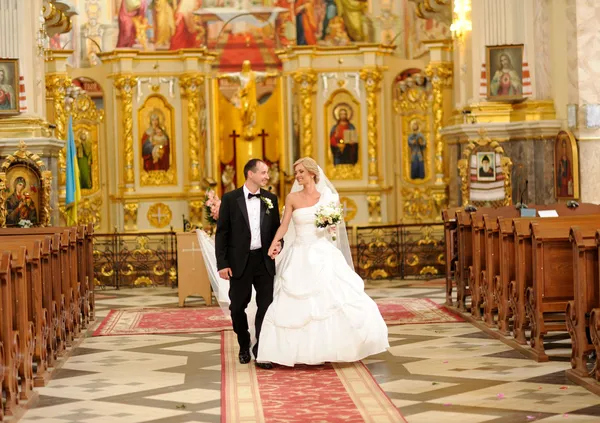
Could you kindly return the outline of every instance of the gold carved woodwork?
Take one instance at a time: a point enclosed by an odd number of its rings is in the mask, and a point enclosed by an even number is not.
[[[66,140],[67,136],[67,114],[65,102],[66,93],[67,89],[72,85],[72,79],[65,74],[47,74],[45,79],[46,87],[46,94],[47,98],[52,100],[54,119],[54,123],[56,126],[56,137],[62,140]],[[59,151],[58,164],[58,181],[59,187],[65,186],[66,182],[66,146]]]
[[[172,212],[170,208],[166,204],[162,203],[155,203],[149,207],[147,214],[147,219],[151,225],[157,228],[163,228],[169,225],[171,221],[172,217]]]
[[[51,205],[52,175],[51,171],[47,170],[45,164],[38,155],[27,150],[27,146],[24,141],[20,141],[20,147],[14,154],[8,155],[0,167],[0,227],[6,227],[7,210],[6,207],[7,194],[10,187],[7,186],[7,174],[10,168],[15,165],[23,165],[33,170],[39,179],[41,191],[39,199],[38,221],[40,226],[51,226]]]
[[[360,154],[362,142],[361,138],[362,130],[362,120],[360,110],[360,103],[350,92],[344,89],[339,89],[332,93],[324,106],[323,113],[325,121],[324,130],[324,134],[326,157],[326,173],[329,178],[333,180],[358,180],[362,179],[362,155]],[[334,165],[334,158],[330,146],[330,130],[337,121],[338,108],[344,108],[348,109],[348,120],[354,124],[356,135],[358,139],[358,160],[356,164],[342,164]],[[346,149],[349,146],[345,145]]]
[[[403,212],[402,223],[416,223],[440,221],[442,209],[446,206],[447,198],[445,187],[429,186],[427,187],[420,187],[410,188],[406,187],[402,189],[403,207]]]
[[[190,222],[193,226],[202,227],[204,207],[204,201],[200,199],[190,200],[188,203],[189,210]]]
[[[137,231],[137,224],[139,204],[138,202],[128,202],[123,205],[124,215],[124,227],[126,231]]]
[[[511,159],[505,155],[504,150],[497,140],[492,140],[486,135],[486,131],[482,128],[479,132],[480,138],[476,140],[471,140],[462,152],[462,157],[458,162],[458,167],[461,184],[462,205],[465,206],[472,203],[470,199],[470,166],[471,155],[477,152],[492,152],[501,156],[501,166],[504,177],[504,199],[500,201],[495,202],[494,206],[507,206],[512,204],[512,170],[513,164]]]
[[[95,230],[100,230],[101,218],[102,196],[98,194],[97,196],[84,198],[78,205],[77,213],[78,217],[78,224],[87,224],[91,223]]]
[[[381,88],[381,81],[383,77],[381,70],[377,68],[366,68],[360,71],[360,77],[364,82],[367,95],[366,101],[367,107],[367,119],[368,159],[368,168],[369,184],[379,184],[378,145],[378,95]]]
[[[443,138],[441,132],[444,122],[443,97],[444,88],[450,87],[452,83],[453,66],[452,63],[442,62],[437,63],[430,63],[427,67],[425,73],[431,80],[433,88],[433,104],[434,126],[435,163],[436,184],[444,184],[444,179],[443,159],[444,147]]]
[[[381,216],[381,195],[377,193],[378,194],[371,194],[367,196],[368,209],[369,213],[369,223],[380,223],[382,219]]]
[[[97,109],[95,104],[88,94],[82,92],[75,100],[72,105],[70,110],[73,120],[73,128],[76,146],[79,154],[79,149],[85,150],[85,147],[81,144],[85,141],[80,138],[83,132],[90,138],[91,148],[91,176],[92,188],[81,188],[81,193],[84,198],[97,192],[101,189],[100,182],[99,150],[100,132],[100,124],[104,118],[104,111]]]
[[[340,197],[340,203],[342,204],[345,214],[344,219],[347,223],[348,222],[352,221],[355,217],[357,213],[358,208],[356,202],[350,198],[348,197]]]
[[[305,71],[296,71],[293,76],[293,78],[300,96],[300,110],[302,126],[301,146],[300,150],[303,157],[313,157],[313,134],[312,125],[313,103],[313,94],[315,89],[315,85],[317,81],[317,73],[311,70]]]
[[[188,143],[189,164],[190,168],[189,180],[193,187],[199,190],[202,179],[201,173],[205,168],[204,152],[206,148],[206,131],[200,131],[200,108],[205,107],[204,88],[204,76],[197,74],[185,74],[180,77],[179,81],[182,93],[182,97],[187,100]]]
[[[131,75],[118,75],[115,79],[114,85],[118,92],[121,99],[122,138],[124,158],[125,158],[124,181],[126,187],[126,191],[134,191],[134,156],[133,147],[134,143],[133,134],[133,97],[134,89],[137,83],[137,78]]]

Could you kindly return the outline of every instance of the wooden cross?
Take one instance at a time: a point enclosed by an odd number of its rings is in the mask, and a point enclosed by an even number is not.
[[[256,135],[262,138],[263,145],[266,141],[266,137],[267,137],[271,134],[266,133],[264,129],[262,129],[261,133],[260,133]]]
[[[233,139],[234,144],[235,144],[237,140],[241,135],[236,133],[235,128],[232,133],[228,136]]]

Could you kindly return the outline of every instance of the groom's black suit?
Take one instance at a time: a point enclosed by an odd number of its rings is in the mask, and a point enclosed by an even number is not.
[[[261,248],[251,252],[251,232],[248,212],[243,187],[227,193],[223,196],[220,208],[215,240],[215,245],[217,264],[219,270],[231,268],[233,275],[230,280],[230,308],[234,331],[237,336],[241,351],[247,351],[250,347],[250,338],[245,310],[251,299],[252,285],[256,291],[257,313],[255,323],[257,341],[259,339],[260,331],[265,314],[273,299],[273,283],[275,272],[275,262],[268,255],[268,251],[280,224],[280,218],[277,197],[265,190],[260,189],[260,197],[252,201],[260,201],[260,232]],[[270,200],[273,207],[269,209],[262,198]],[[257,344],[254,348],[254,354],[257,355]]]

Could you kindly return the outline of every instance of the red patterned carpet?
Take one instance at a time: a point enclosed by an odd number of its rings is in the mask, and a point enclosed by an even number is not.
[[[339,363],[316,366],[299,366],[292,368],[277,366],[272,370],[257,369],[254,365],[240,365],[237,358],[238,348],[235,336],[232,331],[224,331],[222,335],[222,355],[221,418],[223,423],[234,423],[245,421],[272,423],[284,422],[289,423],[320,422],[337,423],[348,422],[391,423],[406,421],[399,411],[381,389],[368,370],[362,363]]]
[[[151,308],[112,310],[95,331],[93,336],[160,334],[206,332],[213,332],[231,329],[230,319],[224,315],[219,307],[208,307],[204,308]],[[428,299],[399,298],[393,299],[376,300],[385,321],[389,325],[432,323],[447,323],[464,321],[461,317],[453,314],[444,307]]]

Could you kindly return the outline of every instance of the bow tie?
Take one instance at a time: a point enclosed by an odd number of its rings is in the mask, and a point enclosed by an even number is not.
[[[255,194],[249,193],[248,194],[248,199],[252,199],[253,197],[260,198],[260,193]]]

